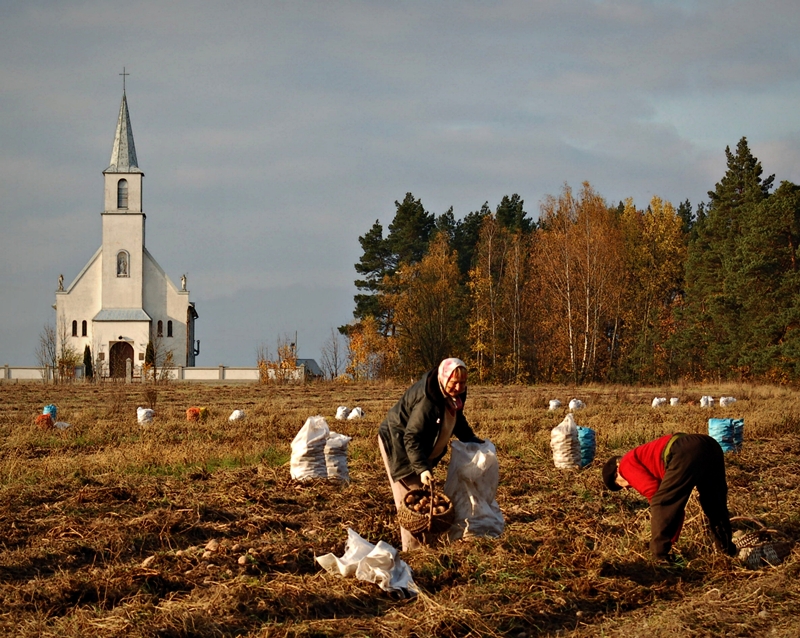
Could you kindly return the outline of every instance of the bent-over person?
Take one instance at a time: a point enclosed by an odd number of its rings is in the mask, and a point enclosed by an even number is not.
[[[727,501],[727,486],[723,451],[716,440],[707,435],[678,433],[666,435],[633,449],[624,455],[612,457],[604,465],[602,473],[605,486],[612,491],[633,488],[650,501],[651,525],[650,551],[658,561],[672,562],[671,548],[679,537],[685,517],[685,509],[693,488],[697,488],[700,505],[706,517],[716,548],[729,555],[735,555],[737,550],[732,541],[732,533]]]

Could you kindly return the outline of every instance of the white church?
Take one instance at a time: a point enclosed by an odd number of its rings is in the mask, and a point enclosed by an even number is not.
[[[148,341],[153,340],[162,354],[171,353],[172,365],[194,367],[199,348],[195,348],[194,323],[198,316],[186,286],[186,278],[182,275],[180,289],[175,285],[145,247],[145,216],[142,199],[143,173],[138,166],[126,97],[123,90],[110,164],[104,171],[104,210],[101,215],[102,244],[70,285],[65,290],[61,276],[55,302],[58,348],[63,337],[81,355],[88,344],[94,360],[99,364],[95,374],[113,377],[125,377],[129,368],[135,374],[144,363]]]

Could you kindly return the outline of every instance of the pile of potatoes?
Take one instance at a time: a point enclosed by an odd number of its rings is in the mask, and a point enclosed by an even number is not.
[[[433,515],[440,515],[445,513],[449,507],[449,502],[446,497],[440,494],[434,494],[433,497],[421,491],[414,490],[410,492],[406,495],[404,500],[405,504],[410,510],[423,514],[428,514],[431,510],[431,498],[433,498]]]

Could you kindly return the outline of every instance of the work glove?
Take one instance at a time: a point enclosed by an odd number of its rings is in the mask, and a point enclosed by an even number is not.
[[[431,472],[425,469],[420,475],[420,479],[423,485],[430,486],[433,479],[433,476]]]

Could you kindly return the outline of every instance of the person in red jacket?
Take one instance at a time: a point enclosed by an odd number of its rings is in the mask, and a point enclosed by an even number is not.
[[[603,467],[603,482],[610,491],[633,488],[650,501],[651,523],[650,551],[657,560],[671,562],[671,547],[679,537],[684,520],[685,508],[693,488],[697,487],[700,505],[706,517],[717,548],[729,555],[735,555],[737,550],[732,541],[732,533],[727,501],[727,487],[723,452],[718,442],[708,435],[676,433],[664,436],[631,450],[623,456],[611,457]]]

